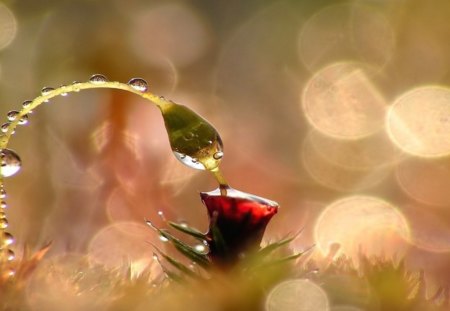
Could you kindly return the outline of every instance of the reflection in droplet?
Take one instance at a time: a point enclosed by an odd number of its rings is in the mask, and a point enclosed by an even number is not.
[[[197,169],[200,170],[205,170],[205,166],[201,163],[197,159],[181,153],[177,152],[173,152],[174,156],[181,162],[187,166],[191,168]]]
[[[274,288],[272,289],[267,298],[265,305],[265,310],[268,311],[329,311],[329,303],[327,295],[321,287],[309,280],[305,279],[296,279],[283,282],[279,284]]]
[[[42,87],[41,94],[44,96],[50,95],[55,89],[52,87],[44,87],[43,89]]]
[[[398,98],[390,108],[386,120],[386,124],[388,132],[392,140],[401,150],[414,155],[424,157],[440,157],[450,154],[450,89],[436,86],[425,86],[409,91]]]
[[[101,264],[109,268],[123,268],[130,264],[132,265],[135,273],[139,274],[150,265],[152,261],[151,256],[151,243],[148,242],[157,238],[149,232],[148,227],[140,223],[126,222],[119,222],[106,227],[99,231],[91,241],[89,245],[89,257],[93,262]]]
[[[6,229],[8,226],[8,222],[6,218],[4,216],[3,218],[1,214],[0,217],[0,229]]]
[[[138,91],[142,92],[146,92],[148,89],[148,85],[146,81],[144,79],[140,78],[132,78],[128,83],[132,88]]]
[[[397,180],[403,191],[410,197],[419,202],[435,206],[450,206],[450,193],[449,189],[450,181],[450,159],[446,158],[434,160],[419,158],[408,158],[397,165],[396,172]]]
[[[406,249],[410,234],[409,226],[403,214],[398,211],[395,207],[380,199],[373,197],[357,195],[348,197],[334,202],[327,207],[320,215],[315,225],[314,232],[314,238],[320,251],[324,254],[328,254],[331,245],[340,244],[340,252],[353,257],[356,262],[359,253],[367,255],[385,256],[389,259],[402,254]]]
[[[32,103],[32,102],[31,100],[27,100],[22,103],[22,107],[25,109],[30,107]]]
[[[18,124],[23,125],[27,124],[29,119],[28,115],[24,114],[26,115],[24,115],[21,117],[20,118],[18,122]]]
[[[108,81],[107,77],[101,74],[94,74],[89,78],[89,82],[93,84],[100,85],[98,84],[103,84],[107,82],[109,82]]]
[[[9,121],[13,121],[16,120],[17,116],[19,115],[19,111],[11,110],[13,111],[9,111],[7,114],[7,118]]]
[[[0,152],[1,162],[1,166],[0,175],[4,177],[9,177],[15,174],[20,170],[21,166],[21,160],[19,156],[13,151],[9,149],[1,149]]]
[[[0,189],[0,199],[5,199],[7,196],[7,194],[4,188],[2,186]]]
[[[8,246],[14,244],[15,240],[13,236],[9,232],[5,232],[1,233],[0,231],[0,235],[2,235],[1,239],[0,237],[0,242],[4,243],[3,244],[3,246]]]
[[[367,136],[376,132],[382,127],[385,113],[385,101],[370,79],[366,69],[354,63],[337,63],[326,67],[315,74],[307,83],[304,89],[302,97],[302,105],[304,114],[311,125],[323,134],[342,139],[354,139]]]

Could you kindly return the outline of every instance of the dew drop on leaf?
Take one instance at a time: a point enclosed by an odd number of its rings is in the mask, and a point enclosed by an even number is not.
[[[50,95],[55,89],[51,87],[45,87],[41,90],[41,94],[44,96]]]
[[[15,254],[12,250],[8,249],[7,252],[6,257],[8,261],[13,261],[15,258]]]
[[[17,116],[19,115],[19,111],[11,110],[13,111],[9,111],[7,114],[7,118],[9,121],[13,121],[16,120]]]
[[[22,107],[26,109],[27,108],[31,106],[32,102],[31,100],[26,100],[22,103]]]
[[[0,151],[1,167],[0,171],[0,175],[4,177],[8,177],[13,175],[15,174],[20,170],[21,166],[21,160],[19,156],[13,151],[9,149],[1,149]]]
[[[12,245],[15,241],[13,236],[8,232],[3,232],[2,237],[0,240],[0,241],[3,245],[4,246]]]
[[[6,229],[8,226],[8,222],[6,218],[1,218],[0,216],[0,229]]]
[[[160,235],[159,238],[162,242],[168,242],[169,240],[165,237],[162,235]]]
[[[109,82],[108,81],[107,77],[101,74],[95,74],[91,76],[89,80],[90,83],[98,85],[103,84],[107,82]]]
[[[144,79],[140,78],[133,78],[128,82],[128,86],[129,85],[134,89],[141,92],[146,92],[148,89],[148,84]]]
[[[28,122],[28,115],[24,115],[19,119],[18,124],[23,125],[27,124]]]
[[[221,151],[217,151],[219,152],[214,153],[213,158],[217,160],[219,160],[223,158],[224,153]]]

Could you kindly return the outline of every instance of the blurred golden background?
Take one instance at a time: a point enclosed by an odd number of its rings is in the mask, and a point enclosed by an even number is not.
[[[340,244],[339,252],[354,257],[360,252],[390,258],[405,258],[410,270],[424,269],[434,284],[450,284],[450,2],[446,0],[272,1],[162,1],[142,0],[122,1],[68,0],[10,1],[0,2],[0,113],[5,116],[8,111],[19,108],[22,101],[34,98],[42,87],[85,81],[94,73],[102,73],[110,79],[125,82],[134,77],[146,78],[152,92],[188,106],[208,119],[221,133],[226,148],[222,168],[232,187],[272,199],[280,203],[281,209],[269,226],[265,239],[275,239],[303,228],[305,232],[294,242],[297,250],[316,244],[315,253],[326,255],[333,245]],[[159,210],[169,219],[185,221],[204,230],[207,226],[206,212],[197,193],[217,187],[209,174],[185,167],[172,156],[159,111],[136,97],[117,91],[94,90],[59,98],[38,108],[31,116],[29,124],[17,130],[10,146],[20,154],[23,162],[20,174],[7,179],[9,231],[16,237],[16,252],[19,257],[24,244],[36,249],[48,240],[53,241],[50,257],[68,253],[87,254],[96,261],[113,268],[129,261],[138,271],[151,262],[152,244],[159,239],[144,224],[144,218],[157,219]]]

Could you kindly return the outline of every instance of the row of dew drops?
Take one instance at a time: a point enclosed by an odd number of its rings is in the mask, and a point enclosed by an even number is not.
[[[6,261],[11,263],[15,258],[15,254],[11,247],[14,244],[15,240],[12,234],[6,231],[9,225],[6,213],[8,206],[6,201],[7,195],[3,183],[3,178],[12,176],[19,172],[22,164],[20,157],[15,151],[6,148],[0,150],[1,165],[0,172],[0,249],[0,264]],[[15,110],[7,112],[7,122],[1,125],[0,128],[2,135],[7,135],[7,133],[14,134],[16,125],[24,125],[28,124],[29,119],[28,115],[33,111],[29,109],[34,102],[31,100],[27,100],[22,103],[23,110],[29,110],[27,115]],[[146,92],[148,89],[148,83],[142,78],[133,78],[127,83],[131,88],[139,92]],[[89,78],[89,83],[97,86],[110,82],[105,76],[100,74],[95,74]],[[57,89],[50,87],[44,87],[41,91],[41,96],[50,96]],[[2,277],[11,277],[15,275],[14,269],[9,268]],[[72,85],[71,91],[79,92],[80,88],[76,86],[82,84],[76,80]],[[67,96],[68,92],[63,92],[58,95]],[[63,85],[60,88],[61,90],[67,86]],[[47,98],[44,102],[49,102]]]

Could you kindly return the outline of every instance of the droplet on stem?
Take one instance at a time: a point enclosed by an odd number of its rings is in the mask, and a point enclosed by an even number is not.
[[[2,199],[6,198],[7,194],[4,188],[2,186],[0,189],[0,199]]]
[[[133,78],[128,82],[128,86],[129,85],[134,89],[141,92],[146,92],[148,89],[148,84],[144,79],[140,78]]]
[[[9,122],[5,122],[7,123],[3,123],[0,128],[1,128],[1,132],[6,133],[8,132],[10,124]]]
[[[43,89],[42,87],[41,94],[44,96],[50,95],[55,89],[52,87],[44,87]]]
[[[16,120],[17,116],[19,115],[19,111],[11,110],[13,111],[9,111],[7,114],[7,118],[9,121],[13,121]]]
[[[9,261],[13,261],[15,258],[15,254],[12,250],[8,249],[6,253],[6,259]]]
[[[0,175],[4,177],[8,177],[13,175],[15,174],[20,170],[21,166],[21,160],[19,156],[13,151],[9,149],[1,149],[0,152],[1,164]]]
[[[1,201],[0,204],[0,208],[2,209],[6,209],[7,207],[7,203],[5,201]]]
[[[26,100],[22,103],[22,107],[26,109],[27,108],[31,106],[32,102],[31,100]]]
[[[23,125],[27,124],[28,123],[28,119],[29,119],[28,115],[24,114],[26,115],[24,115],[19,119],[18,124]]]
[[[0,229],[6,229],[8,226],[9,225],[7,220],[6,218],[2,218],[0,215]]]
[[[90,83],[98,85],[103,84],[107,82],[109,82],[108,81],[107,77],[101,74],[95,74],[91,76],[89,80]]]
[[[12,245],[15,241],[13,236],[8,232],[3,232],[3,236],[1,240],[0,238],[0,242],[3,243],[3,246],[7,246]]]

